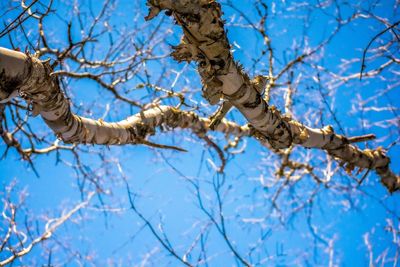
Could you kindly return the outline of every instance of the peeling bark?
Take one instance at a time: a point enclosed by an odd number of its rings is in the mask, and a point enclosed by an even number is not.
[[[139,113],[119,122],[106,122],[100,119],[96,120],[79,116],[71,111],[70,104],[60,89],[57,78],[51,75],[52,70],[49,64],[29,55],[6,49],[0,47],[0,73],[2,73],[0,87],[0,100],[3,100],[16,92],[27,101],[32,110],[33,115],[40,115],[46,123],[60,139],[67,143],[110,145],[135,144],[147,143],[145,140],[147,136],[155,133],[157,127],[162,126],[167,129],[182,128],[188,128],[200,135],[205,134],[209,129],[210,120],[206,118],[200,118],[193,112],[184,111],[168,106],[157,106]],[[250,130],[247,126],[242,127],[224,119],[215,130],[226,134],[238,136],[250,135]]]
[[[180,44],[173,49],[172,57],[178,61],[195,61],[198,65],[198,71],[201,77],[204,88],[203,95],[211,104],[217,104],[222,97],[231,103],[245,116],[260,138],[267,139],[271,146],[276,149],[288,148],[293,144],[297,144],[307,148],[317,148],[324,149],[342,163],[347,164],[346,170],[351,171],[354,167],[374,169],[381,178],[382,182],[391,193],[400,189],[400,177],[393,173],[389,167],[390,160],[382,149],[368,150],[362,150],[353,145],[346,137],[336,134],[330,126],[320,129],[315,129],[308,127],[286,115],[281,114],[279,110],[269,105],[262,97],[262,86],[263,82],[258,79],[251,80],[238,63],[234,61],[225,31],[220,4],[212,0],[147,0],[150,11],[146,19],[150,19],[156,16],[161,10],[165,10],[174,16],[175,20],[183,29],[184,34]]]

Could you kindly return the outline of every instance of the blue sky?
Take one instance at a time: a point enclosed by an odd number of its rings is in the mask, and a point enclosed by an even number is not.
[[[387,257],[394,257],[399,250],[387,228],[389,219],[399,228],[399,194],[389,195],[372,172],[359,188],[354,187],[361,175],[350,177],[340,167],[327,188],[314,182],[310,176],[306,176],[290,188],[285,188],[279,201],[284,215],[299,207],[300,211],[280,222],[279,212],[272,207],[271,199],[283,181],[269,187],[268,183],[275,180],[273,163],[279,158],[253,140],[246,140],[246,151],[240,154],[230,155],[224,175],[217,174],[212,166],[220,164],[216,153],[188,131],[176,131],[172,133],[159,133],[151,139],[164,144],[176,144],[188,150],[186,154],[141,146],[105,147],[94,146],[82,147],[81,157],[85,172],[93,172],[93,176],[85,177],[67,165],[77,163],[70,152],[53,153],[33,157],[38,177],[13,149],[8,150],[7,158],[0,160],[0,178],[4,187],[16,179],[18,185],[13,197],[17,200],[19,190],[27,189],[28,197],[18,220],[22,224],[27,213],[42,232],[47,216],[51,218],[79,202],[84,195],[78,188],[84,184],[84,193],[94,189],[88,178],[97,179],[106,193],[93,200],[90,206],[56,231],[53,240],[37,247],[17,264],[28,264],[34,260],[39,266],[48,262],[50,246],[54,263],[77,266],[77,261],[69,257],[71,250],[89,254],[95,265],[128,266],[139,263],[149,251],[155,252],[148,266],[181,266],[177,260],[167,254],[140,217],[131,210],[127,190],[127,183],[138,208],[160,234],[160,224],[179,255],[183,254],[204,228],[211,229],[204,235],[210,266],[239,266],[215,226],[208,226],[209,218],[200,208],[193,181],[199,186],[203,204],[218,220],[218,204],[215,186],[220,184],[227,233],[235,248],[247,258],[264,266],[328,266],[330,256],[327,249],[331,240],[333,248],[333,263],[339,266],[366,266],[370,261],[364,241],[367,232],[373,246],[374,258],[387,249]],[[335,12],[334,5],[324,10],[291,9],[299,1],[268,1],[267,33],[271,36],[277,71],[287,59],[292,59],[295,53],[292,47],[299,43],[300,49],[320,43],[334,28],[335,24],[329,16]],[[352,136],[367,132],[378,135],[378,142],[370,142],[372,147],[381,146],[386,147],[399,137],[398,125],[362,127],[361,114],[373,124],[394,117],[391,112],[368,112],[363,115],[359,109],[360,98],[364,100],[377,94],[389,86],[398,74],[399,68],[395,66],[382,74],[383,79],[353,81],[333,89],[326,87],[322,89],[345,133]],[[149,31],[162,20],[160,31],[156,36],[161,39],[154,51],[155,55],[164,55],[181,38],[181,29],[162,15],[150,22],[145,22],[143,18],[147,11],[143,1],[118,1],[109,23],[115,30],[111,38],[124,38],[123,32],[132,28],[142,28],[132,37],[132,42],[146,42]],[[141,68],[137,76],[122,87],[122,91],[132,89],[149,75],[152,82],[179,91],[187,88],[192,96],[192,103],[200,103],[200,113],[210,114],[214,107],[205,106],[200,93],[201,86],[194,64],[177,63],[168,58],[146,62],[147,75]],[[363,49],[377,32],[383,29],[383,25],[371,19],[359,19],[342,29],[320,56],[318,63],[333,72],[340,72],[339,64],[346,60],[361,57]],[[78,114],[97,118],[104,115],[107,105],[111,108],[104,119],[112,121],[125,118],[138,110],[124,103],[113,100],[111,95],[91,81],[71,81],[66,89],[74,104],[74,109]],[[266,55],[253,68],[253,59],[259,57],[263,48],[262,37],[251,28],[240,26],[247,22],[227,4],[223,4],[229,39],[233,46],[235,59],[242,63],[250,75],[267,74],[268,61]],[[295,96],[293,111],[298,119],[312,126],[320,127],[329,124],[338,127],[318,92],[311,66],[307,65],[294,69],[294,77],[302,77]],[[49,33],[48,37],[54,47],[62,47],[66,41],[66,19],[72,18],[72,36],[78,41],[82,34],[72,8],[65,1],[54,1],[55,15],[45,20],[45,28]],[[325,152],[297,148],[293,156],[299,160],[307,158],[317,168],[326,169]],[[385,0],[370,11],[378,16],[387,18],[392,23],[400,19],[399,11],[393,11],[394,1]],[[382,107],[389,105],[400,108],[397,87],[366,105]],[[86,52],[93,52],[93,59],[101,58],[109,44],[110,36],[105,35]],[[258,16],[250,1],[231,1],[254,23]],[[40,118],[29,118],[33,128],[48,140],[55,140]],[[393,170],[400,173],[399,146],[394,144],[388,152]],[[282,110],[284,90],[275,90],[272,95],[272,103]],[[341,13],[344,19],[352,16],[350,4],[340,2]],[[25,47],[21,32],[18,28],[12,33],[16,46]],[[144,91],[133,91],[127,95],[135,99],[154,97]],[[234,110],[228,115],[229,119],[244,123],[243,117]],[[28,19],[26,26],[35,38],[36,21]],[[89,0],[80,2],[80,11],[88,14]],[[198,245],[189,260],[195,262],[201,253]],[[0,38],[0,46],[12,48],[7,37]],[[379,58],[367,66],[367,71],[386,59]],[[16,11],[5,14],[2,20],[7,21],[17,15]],[[99,2],[92,1],[93,13],[97,14],[100,10]],[[345,73],[357,72],[360,64],[353,64]],[[222,135],[214,135],[219,144],[226,144]],[[321,72],[324,85],[329,83],[329,76]],[[313,192],[317,192],[311,206],[307,201]],[[0,252],[0,260],[8,256],[7,252]],[[389,132],[393,133],[387,139],[379,140]],[[5,150],[5,144],[0,142],[0,152]],[[309,25],[303,39],[304,25]],[[2,221],[0,235],[5,229]],[[138,7],[140,12],[129,12]],[[254,245],[254,253],[248,253]],[[90,264],[88,258],[81,260]],[[174,104],[173,100],[163,104]]]

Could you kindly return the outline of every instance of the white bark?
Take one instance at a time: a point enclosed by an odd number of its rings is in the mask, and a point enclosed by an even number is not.
[[[122,121],[116,122],[106,122],[78,116],[71,111],[70,104],[61,91],[57,79],[50,75],[52,71],[47,63],[43,63],[38,59],[20,52],[0,48],[0,100],[8,99],[17,92],[33,107],[33,114],[41,116],[46,123],[60,139],[67,143],[115,145],[143,143],[148,135],[154,134],[157,126],[165,126],[169,128],[189,128],[197,134],[203,134],[208,131],[209,119],[198,117],[195,113],[180,110],[167,106],[156,106],[148,110],[143,111]],[[242,127],[225,119],[215,130],[237,136],[249,135],[251,130],[247,127]]]
[[[220,5],[212,0],[149,0],[150,13],[145,19],[150,19],[157,15],[161,10],[170,10],[178,24],[183,27],[184,35],[180,44],[171,55],[178,61],[194,61],[198,63],[198,71],[201,77],[205,89],[202,94],[212,104],[216,104],[221,97],[232,103],[247,119],[256,130],[258,135],[267,139],[273,148],[277,149],[286,148],[293,144],[298,144],[308,148],[319,148],[325,150],[340,161],[347,164],[347,169],[351,170],[355,167],[373,169],[380,175],[382,183],[392,192],[400,189],[400,177],[394,174],[389,167],[390,160],[382,150],[362,150],[350,144],[349,139],[343,136],[335,134],[331,126],[323,129],[314,129],[306,126],[282,114],[273,107],[269,107],[267,102],[262,98],[259,85],[250,80],[248,76],[234,60],[230,50],[230,46],[224,28],[224,23],[221,17],[222,13]]]

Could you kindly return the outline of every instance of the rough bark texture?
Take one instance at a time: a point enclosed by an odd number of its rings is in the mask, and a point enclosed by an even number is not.
[[[209,119],[198,117],[195,113],[181,110],[167,106],[157,106],[139,113],[122,121],[111,123],[82,117],[72,113],[69,102],[60,89],[57,78],[51,75],[52,71],[48,63],[43,62],[36,58],[19,52],[0,48],[0,71],[1,75],[0,92],[0,102],[4,100],[15,92],[25,99],[31,108],[33,115],[40,115],[46,123],[60,139],[67,143],[99,144],[106,145],[115,145],[144,143],[147,136],[155,133],[156,127],[163,126],[168,129],[175,128],[189,128],[199,135],[208,132]],[[250,135],[250,129],[225,120],[214,130],[227,134],[232,134],[236,136]]]
[[[306,126],[280,113],[275,107],[269,107],[268,103],[262,98],[264,80],[257,79],[251,80],[238,63],[234,62],[230,47],[224,28],[224,22],[221,17],[222,13],[220,5],[212,0],[149,0],[150,13],[145,19],[153,19],[162,9],[173,15],[178,24],[183,28],[184,34],[180,44],[174,48],[172,55],[177,61],[195,61],[198,65],[198,70],[204,86],[203,95],[211,104],[217,104],[221,97],[232,103],[247,119],[256,130],[259,137],[266,138],[273,148],[277,149],[288,148],[293,144],[297,144],[307,148],[318,148],[323,149],[347,166],[346,170],[351,170],[355,167],[373,169],[381,178],[382,182],[391,193],[400,189],[400,177],[394,174],[389,167],[390,160],[381,149],[371,150],[362,150],[353,145],[346,137],[336,134],[330,126],[320,129],[314,129]]]

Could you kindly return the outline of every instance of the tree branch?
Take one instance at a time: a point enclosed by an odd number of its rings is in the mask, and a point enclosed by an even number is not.
[[[52,71],[48,62],[43,62],[36,58],[16,51],[0,48],[0,101],[4,102],[14,97],[16,92],[27,101],[32,110],[33,115],[40,114],[46,123],[60,139],[67,143],[111,145],[136,144],[151,144],[145,140],[147,136],[155,133],[156,127],[165,126],[171,129],[178,128],[190,128],[197,134],[202,134],[209,130],[210,119],[201,118],[193,112],[184,111],[168,106],[155,106],[119,122],[106,122],[100,119],[96,120],[79,116],[71,111],[70,104],[60,89],[57,78],[51,75]],[[243,127],[224,119],[214,130],[227,134],[233,134],[237,136],[245,136],[250,134],[250,130],[247,126]]]
[[[169,0],[147,0],[150,11],[146,19],[152,19],[162,10],[168,10],[174,17],[178,25],[182,27],[184,34],[180,44],[173,49],[172,57],[178,61],[194,61],[198,63],[198,71],[201,77],[204,88],[203,95],[211,104],[216,104],[221,97],[230,102],[244,115],[260,136],[268,140],[272,147],[276,149],[288,148],[293,144],[297,144],[307,148],[318,148],[323,149],[347,166],[345,170],[351,170],[355,167],[373,169],[380,175],[382,182],[391,193],[400,189],[400,177],[393,173],[389,167],[390,160],[382,149],[370,150],[362,150],[352,145],[346,137],[334,133],[333,128],[329,126],[322,129],[314,129],[306,126],[288,116],[283,115],[274,107],[269,105],[262,97],[257,87],[250,79],[241,66],[233,59],[224,26],[220,4],[215,1],[205,0],[179,0],[175,1]]]

